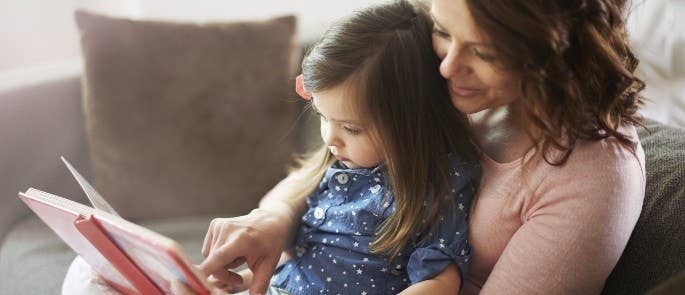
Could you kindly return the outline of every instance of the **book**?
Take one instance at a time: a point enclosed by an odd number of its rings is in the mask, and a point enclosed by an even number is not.
[[[106,281],[114,288],[125,294],[170,294],[170,282],[175,279],[184,283],[197,294],[210,294],[210,288],[206,279],[193,264],[177,242],[151,230],[128,221],[121,217],[112,207],[76,170],[66,159],[62,160],[86,194],[91,203],[92,207],[58,196],[32,188],[18,194],[19,198],[69,246],[79,255]]]

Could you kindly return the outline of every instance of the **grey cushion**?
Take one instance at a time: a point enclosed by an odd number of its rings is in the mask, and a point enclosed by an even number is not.
[[[15,226],[7,236],[0,250],[0,295],[21,294],[56,294],[60,293],[63,280],[69,266],[76,255],[67,245],[38,218],[33,216],[27,218]],[[194,262],[199,264],[202,260],[201,249],[204,236],[207,230],[211,217],[207,216],[154,220],[143,222],[142,225],[177,241]]]
[[[95,186],[112,204],[119,213],[133,220],[203,214],[230,215],[244,214],[255,207],[262,196],[285,175],[285,169],[296,149],[298,140],[292,128],[297,118],[298,105],[292,102],[291,62],[294,46],[295,16],[283,17],[264,21],[198,24],[119,19],[79,11],[75,16],[81,32],[85,65],[83,94],[86,128]]]
[[[603,294],[642,294],[681,271],[685,269],[685,180],[685,130],[679,128],[666,126],[654,121],[648,121],[647,125],[651,133],[639,128],[638,133],[645,152],[647,182],[643,210],[626,248],[616,267],[606,282]]]
[[[49,80],[38,80],[25,86],[8,91],[0,90],[0,137],[3,141],[0,145],[0,205],[0,241],[15,223],[31,213],[28,207],[17,198],[17,192],[33,187],[76,199],[82,196],[78,186],[59,159],[61,155],[66,157],[75,165],[82,167],[88,165],[88,159],[82,113],[80,106],[80,79],[78,75],[69,73]],[[88,169],[80,169],[85,175],[89,175]]]

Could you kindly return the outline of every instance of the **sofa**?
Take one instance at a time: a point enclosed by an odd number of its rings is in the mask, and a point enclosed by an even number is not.
[[[58,158],[64,156],[110,201],[116,210],[128,219],[176,240],[196,263],[201,261],[200,248],[211,218],[244,214],[256,206],[261,196],[284,176],[292,155],[307,150],[316,140],[316,122],[306,112],[291,90],[297,63],[307,45],[295,42],[296,18],[289,16],[260,21],[198,24],[119,19],[78,11],[76,18],[82,37],[84,61],[76,66],[79,70],[42,78],[22,86],[0,90],[0,135],[4,139],[0,149],[0,294],[59,294],[64,276],[76,254],[17,198],[17,192],[33,187],[86,204],[88,200]],[[646,156],[647,190],[642,214],[625,251],[606,284],[603,294],[642,294],[666,282],[671,285],[682,280],[685,267],[684,215],[685,211],[685,130],[648,120],[647,128],[638,130]]]

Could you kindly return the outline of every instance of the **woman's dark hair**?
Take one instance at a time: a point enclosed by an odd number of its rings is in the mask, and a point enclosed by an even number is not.
[[[521,1],[499,0],[467,0],[467,4],[477,26],[494,41],[500,66],[522,78],[520,87],[529,125],[529,134],[540,134],[533,138],[542,143],[541,149],[544,159],[550,164],[561,165],[565,163],[578,140],[597,140],[614,136],[624,145],[634,150],[636,143],[617,129],[624,123],[643,124],[636,111],[643,103],[643,99],[639,94],[645,84],[633,74],[639,62],[630,48],[624,22],[625,1],[615,0],[575,0],[555,1],[539,0]],[[561,152],[561,157],[551,160],[547,157],[552,148]]]
[[[388,185],[391,189],[395,200],[395,211],[383,223],[371,248],[376,252],[389,254],[393,258],[419,233],[424,231],[435,219],[444,201],[443,197],[448,190],[448,178],[447,155],[454,152],[466,159],[476,160],[475,149],[470,140],[467,118],[452,106],[445,80],[438,74],[439,60],[432,48],[431,34],[432,24],[424,10],[406,1],[393,1],[360,10],[333,25],[324,36],[307,54],[302,63],[302,71],[305,89],[313,93],[345,84],[353,90],[349,101],[357,106],[362,118],[367,118],[374,139],[380,143],[387,171]],[[303,179],[320,179],[333,160],[326,146],[322,146],[318,153],[303,159],[299,169]],[[315,189],[316,181],[298,196],[303,197]],[[426,223],[416,222],[425,218]],[[424,206],[424,201],[428,202],[429,206]]]

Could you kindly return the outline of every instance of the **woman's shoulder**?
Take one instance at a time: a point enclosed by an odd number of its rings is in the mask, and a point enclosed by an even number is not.
[[[624,134],[634,136],[635,148],[623,145],[617,138],[607,138],[600,140],[579,142],[565,163],[559,167],[551,165],[537,157],[535,164],[525,170],[523,182],[526,189],[522,190],[517,203],[521,206],[521,216],[524,221],[533,217],[547,214],[551,216],[565,216],[571,218],[582,218],[590,222],[610,222],[605,218],[613,218],[612,212],[621,212],[625,219],[633,222],[639,215],[644,197],[645,183],[644,156],[634,127],[628,126],[620,129]]]
[[[562,169],[581,172],[585,174],[602,173],[626,169],[634,171],[639,170],[644,177],[644,154],[634,125],[624,125],[619,128],[618,131],[632,141],[632,145],[627,145],[623,143],[616,137],[609,137],[599,140],[580,140],[576,145]]]
[[[623,134],[629,137],[633,142],[633,146],[627,146],[614,137],[591,141],[579,141],[576,146],[564,164],[560,166],[549,165],[543,159],[538,159],[538,164],[530,172],[537,181],[531,195],[535,202],[557,201],[561,198],[567,197],[577,200],[586,199],[593,203],[605,201],[610,203],[617,201],[625,201],[628,197],[637,199],[644,194],[645,181],[644,154],[634,126],[624,126],[618,129]]]

